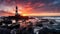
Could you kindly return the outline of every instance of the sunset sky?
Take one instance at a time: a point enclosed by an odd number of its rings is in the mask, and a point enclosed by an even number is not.
[[[15,11],[16,4],[18,7],[18,13],[23,15],[26,16],[60,16],[60,0],[0,0],[0,16],[5,16],[14,15]]]

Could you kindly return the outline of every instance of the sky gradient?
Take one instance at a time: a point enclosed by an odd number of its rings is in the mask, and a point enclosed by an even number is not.
[[[0,0],[0,16],[3,16],[1,15],[5,16],[14,15],[15,11],[16,4],[18,7],[18,13],[23,15],[26,16],[26,15],[29,16],[29,15],[34,16],[60,16],[60,0]]]

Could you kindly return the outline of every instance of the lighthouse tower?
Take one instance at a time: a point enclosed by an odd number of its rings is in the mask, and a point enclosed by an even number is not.
[[[18,13],[18,7],[16,5],[16,11],[15,16],[16,16],[20,15]]]

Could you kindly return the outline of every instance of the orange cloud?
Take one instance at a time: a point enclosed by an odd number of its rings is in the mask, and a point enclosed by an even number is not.
[[[30,6],[30,3],[26,4],[28,5],[24,5],[22,6],[21,4],[17,4],[18,8],[20,8],[19,11],[23,13],[21,14],[27,14],[32,13],[30,12],[34,9]]]

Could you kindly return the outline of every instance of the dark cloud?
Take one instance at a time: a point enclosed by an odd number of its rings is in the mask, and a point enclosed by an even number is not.
[[[1,10],[0,10],[0,16],[10,16],[15,14],[5,11]]]

